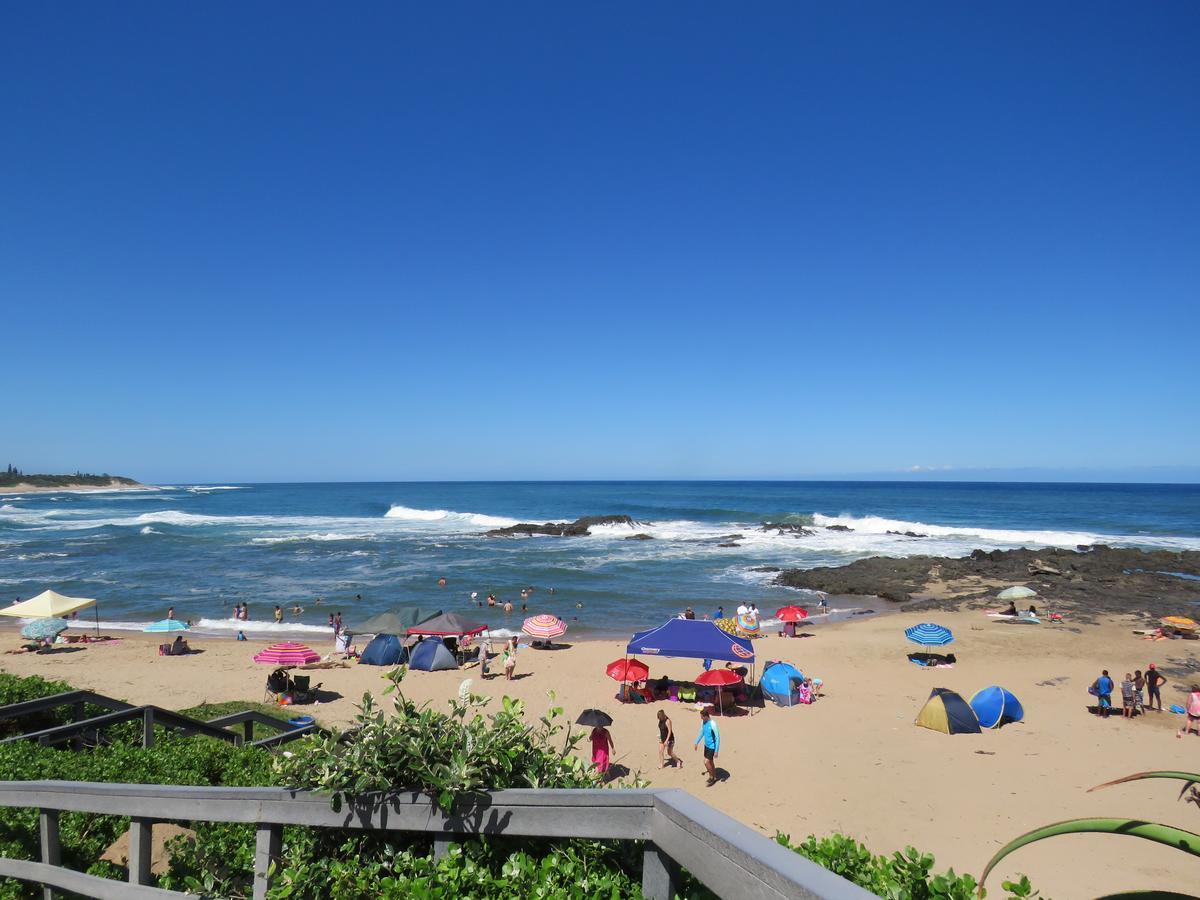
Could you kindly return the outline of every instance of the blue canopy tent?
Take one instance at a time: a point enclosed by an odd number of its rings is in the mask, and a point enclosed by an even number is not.
[[[392,666],[402,664],[408,660],[408,652],[396,635],[392,634],[379,634],[367,645],[359,659],[359,664],[382,666]]]
[[[978,691],[968,703],[977,716],[982,727],[987,728],[994,728],[1009,722],[1020,722],[1023,718],[1023,708],[1019,700],[1010,692],[1002,687],[993,685]]]
[[[626,655],[642,655],[727,661],[750,664],[752,668],[756,657],[750,639],[734,636],[724,631],[712,621],[674,618],[655,628],[636,633],[627,646]]]
[[[452,654],[439,637],[429,637],[422,640],[412,650],[409,656],[409,667],[415,670],[430,671],[437,671],[449,669],[457,669],[458,665]]]
[[[793,685],[803,681],[803,674],[791,664],[784,662],[768,664],[759,683],[766,697],[780,706],[789,707],[795,705],[793,698]]]

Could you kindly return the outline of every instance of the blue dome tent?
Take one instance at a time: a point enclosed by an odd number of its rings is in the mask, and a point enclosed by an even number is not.
[[[795,685],[803,681],[803,674],[791,664],[784,662],[776,662],[768,666],[764,671],[760,681],[760,685],[766,697],[780,706],[789,707],[794,705],[792,692]]]
[[[987,728],[994,728],[1009,722],[1020,722],[1023,718],[1023,708],[1020,702],[1012,693],[1001,687],[993,685],[979,691],[970,699],[970,706],[977,716],[982,727]]]
[[[397,636],[393,634],[378,634],[365,648],[359,660],[359,664],[382,666],[391,666],[403,664],[408,658],[408,653]]]
[[[440,638],[430,637],[423,640],[410,652],[409,665],[411,669],[426,671],[436,671],[459,668],[453,656]]]

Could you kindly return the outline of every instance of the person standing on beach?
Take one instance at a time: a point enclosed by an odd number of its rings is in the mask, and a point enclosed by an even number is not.
[[[1100,715],[1104,718],[1108,717],[1110,713],[1112,704],[1111,697],[1114,687],[1114,683],[1107,670],[1102,670],[1102,675],[1095,681],[1094,686],[1098,700],[1098,706]]]
[[[1123,708],[1123,717],[1128,719],[1133,717],[1135,705],[1135,686],[1132,673],[1126,673],[1125,677],[1121,685]]]
[[[342,616],[339,610],[333,620],[334,626],[334,631],[335,637],[341,632],[343,627]]]
[[[659,709],[657,713],[660,742],[659,756],[660,760],[660,768],[668,765],[667,758],[681,769],[683,766],[683,761],[675,755],[674,750],[675,738],[672,721],[667,715],[665,710]]]
[[[819,608],[822,613],[828,615],[829,611],[828,598],[828,594],[821,592],[819,600]]]
[[[1200,685],[1192,684],[1190,693],[1185,711],[1186,718],[1183,726],[1177,734],[1177,738],[1181,738],[1191,730],[1195,730],[1196,734],[1200,737]]]
[[[1145,678],[1146,678],[1147,696],[1146,708],[1151,709],[1156,708],[1158,712],[1162,712],[1162,702],[1160,692],[1161,686],[1168,681],[1156,668],[1156,664],[1150,663]],[[1157,707],[1154,706],[1155,702],[1157,702]]]
[[[605,727],[598,726],[593,728],[590,737],[593,749],[592,756],[592,761],[597,770],[603,777],[608,772],[610,752],[615,748],[611,735]]]
[[[719,605],[714,615],[714,620],[720,620],[725,618],[724,613],[723,606]]]
[[[712,786],[716,781],[715,758],[719,755],[720,745],[720,735],[716,723],[712,721],[707,707],[701,713],[701,726],[699,734],[694,744],[694,750],[703,742],[704,746],[705,769],[708,775],[706,786]]]
[[[512,681],[517,659],[517,637],[515,636],[510,639],[505,648],[503,660],[503,664],[506,680]]]
[[[489,643],[486,639],[480,642],[478,657],[480,665],[480,669],[481,679],[487,680],[489,676],[488,670],[489,656]]]

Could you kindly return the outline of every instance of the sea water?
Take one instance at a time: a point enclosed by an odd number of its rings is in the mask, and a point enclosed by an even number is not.
[[[0,603],[47,589],[99,599],[102,620],[107,628],[138,628],[174,609],[202,632],[328,636],[327,616],[340,611],[347,625],[395,605],[412,604],[472,615],[503,635],[521,628],[521,588],[533,587],[527,614],[551,612],[569,622],[569,636],[619,636],[655,624],[691,605],[701,617],[751,601],[768,614],[781,604],[814,601],[812,596],[773,584],[774,568],[838,565],[871,555],[967,555],[975,548],[1066,547],[1096,543],[1176,550],[1200,549],[1200,485],[762,482],[396,483],[176,485],[147,491],[0,495]],[[637,524],[598,527],[587,537],[491,537],[486,531],[520,522],[571,521],[583,515],[628,514]],[[515,604],[513,614],[476,605],[490,592]],[[762,530],[765,522],[805,525],[812,535]],[[251,621],[237,624],[229,615],[236,602],[248,602]],[[287,611],[281,628],[271,621],[277,603]]]

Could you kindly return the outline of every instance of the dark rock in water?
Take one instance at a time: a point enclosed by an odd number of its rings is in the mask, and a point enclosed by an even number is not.
[[[726,542],[717,544],[718,547],[723,548],[736,548],[742,546],[741,544],[734,542]]]
[[[854,530],[851,527],[839,524],[825,526],[826,530],[831,531],[850,532]]]
[[[974,551],[966,558],[945,558],[922,555],[898,559],[878,557],[859,560],[846,566],[783,570],[774,582],[784,586],[825,591],[837,595],[880,596],[897,603],[923,592],[931,579],[930,570],[936,565],[940,584],[951,586],[962,583],[962,591],[953,602],[994,596],[1000,589],[979,587],[976,579],[1035,587],[1040,596],[1032,600],[1034,606],[1070,607],[1079,612],[1111,614],[1143,614],[1151,618],[1182,613],[1196,594],[1195,582],[1161,574],[1172,571],[1200,576],[1200,551],[1151,551],[1095,545],[1085,552],[1055,548]]]
[[[899,531],[888,530],[886,534],[890,535],[914,538],[925,538],[929,536],[925,534],[921,534],[910,531],[901,532]]]
[[[611,515],[607,516],[593,516],[580,518],[571,523],[546,523],[540,524],[520,523],[516,525],[489,530],[486,536],[540,535],[557,536],[584,536],[590,534],[589,527],[613,524],[620,524],[633,527],[639,524],[627,515]]]
[[[763,566],[750,567],[749,571],[758,572],[779,572],[783,571],[781,567],[765,565]]]
[[[744,540],[744,535],[740,534],[733,534],[731,535],[727,535],[719,538],[716,540],[723,542],[731,542]]]
[[[761,525],[761,531],[776,531],[781,534],[788,533],[803,536],[815,535],[815,531],[799,524],[791,523],[778,523],[766,522]]]
[[[651,535],[644,533],[639,533],[627,536],[623,540],[633,540],[640,541],[651,540],[655,539]]]

